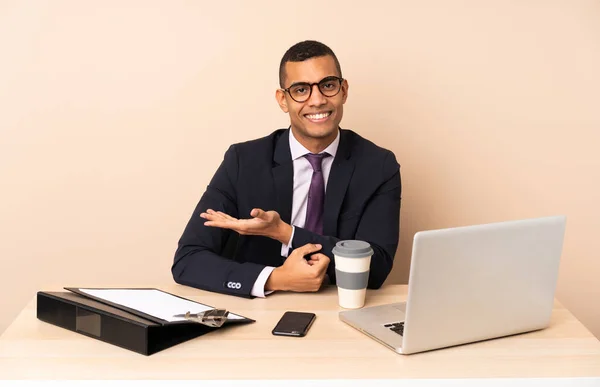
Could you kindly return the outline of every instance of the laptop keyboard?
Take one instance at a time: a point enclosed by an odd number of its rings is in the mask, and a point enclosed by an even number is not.
[[[404,328],[404,322],[395,322],[397,323],[392,323],[384,324],[385,327],[390,329],[392,331],[402,336],[403,336]]]

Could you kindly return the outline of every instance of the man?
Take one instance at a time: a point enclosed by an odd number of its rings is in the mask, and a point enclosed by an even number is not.
[[[287,129],[280,129],[263,138],[231,146],[197,206],[179,242],[172,268],[173,277],[177,283],[211,291],[247,297],[263,297],[273,291],[317,292],[326,278],[335,284],[335,269],[332,250],[338,240],[355,239],[368,241],[373,249],[368,288],[380,288],[390,272],[398,243],[401,187],[399,166],[393,153],[379,147],[351,131],[339,127],[348,93],[348,82],[343,77],[338,59],[330,48],[316,41],[305,41],[292,46],[281,59],[279,75],[280,87],[276,92],[276,99],[282,111],[289,114],[291,126]]]

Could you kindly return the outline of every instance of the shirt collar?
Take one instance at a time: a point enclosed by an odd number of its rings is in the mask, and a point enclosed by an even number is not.
[[[295,138],[290,127],[289,132],[289,142],[292,160],[295,160],[311,152],[307,149]],[[334,159],[338,149],[340,138],[340,133],[339,129],[338,129],[336,138],[334,140],[329,146],[320,153],[328,153]]]

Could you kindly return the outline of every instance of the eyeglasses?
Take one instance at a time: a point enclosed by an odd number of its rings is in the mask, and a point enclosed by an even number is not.
[[[314,85],[318,85],[318,88],[321,94],[327,97],[332,97],[338,94],[341,89],[341,86],[344,79],[339,77],[329,76],[316,83],[301,82],[292,84],[290,87],[282,90],[288,93],[293,100],[299,103],[306,102],[311,96]]]

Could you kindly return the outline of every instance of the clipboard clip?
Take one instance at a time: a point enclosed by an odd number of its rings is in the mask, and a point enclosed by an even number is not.
[[[212,309],[203,312],[197,313],[190,313],[189,311],[184,314],[177,314],[172,317],[184,318],[187,320],[211,327],[220,327],[227,321],[228,311],[224,309]]]

